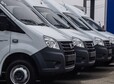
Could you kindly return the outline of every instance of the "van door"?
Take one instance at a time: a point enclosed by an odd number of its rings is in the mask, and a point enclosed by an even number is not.
[[[0,63],[1,61],[5,55],[9,52],[10,48],[10,37],[11,35],[9,30],[8,32],[9,26],[9,22],[8,24],[7,16],[3,13],[4,12],[0,10]]]

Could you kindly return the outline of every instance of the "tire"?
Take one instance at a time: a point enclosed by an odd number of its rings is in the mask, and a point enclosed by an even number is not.
[[[76,76],[79,71],[76,67],[75,69],[70,72],[68,72],[68,75],[72,76]]]
[[[111,64],[112,60],[111,60],[107,62],[104,62],[104,66],[107,66]]]
[[[23,60],[17,60],[13,62],[9,64],[9,65],[6,71],[6,78],[7,84],[35,84],[36,80],[36,75],[34,67],[27,61]]]

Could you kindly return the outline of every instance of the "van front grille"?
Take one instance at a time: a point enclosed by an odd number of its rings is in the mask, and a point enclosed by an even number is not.
[[[85,46],[87,49],[89,53],[89,61],[94,61],[96,59],[95,55],[93,56],[91,56],[91,53],[95,51],[94,45],[92,41],[85,41]]]
[[[75,64],[76,56],[76,55],[73,44],[72,42],[61,42],[61,48],[63,51],[65,58],[65,65],[67,66],[74,65]]]
[[[95,51],[94,45],[92,41],[85,41],[84,44],[85,42],[85,46],[88,50],[89,51]]]
[[[111,48],[111,44],[107,39],[105,42],[104,40],[104,44],[107,48]]]

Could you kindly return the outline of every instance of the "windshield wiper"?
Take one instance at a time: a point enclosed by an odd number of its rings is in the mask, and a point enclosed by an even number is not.
[[[44,23],[40,23],[37,25],[41,26],[45,26],[45,24]]]
[[[85,30],[92,30],[90,29],[85,28],[87,27],[80,26],[78,27]]]
[[[65,26],[59,25],[53,25],[57,27],[63,28]]]
[[[99,31],[104,31],[106,30],[100,29],[96,29]]]
[[[60,25],[53,25],[59,28],[62,28],[69,29],[71,28],[66,26]]]
[[[37,23],[31,20],[23,19],[19,19],[22,21],[26,24],[29,25],[37,25]]]

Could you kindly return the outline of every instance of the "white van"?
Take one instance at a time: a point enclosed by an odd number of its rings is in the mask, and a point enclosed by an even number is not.
[[[90,28],[85,25],[79,20],[78,19],[75,15],[68,11],[68,9],[67,9],[63,6],[57,3],[53,0],[41,0],[51,9],[59,16],[66,22],[66,20],[70,23],[71,23],[74,28],[75,29],[79,31],[87,36],[93,40],[96,50],[96,55],[97,53],[96,57],[96,61],[97,63],[99,62],[103,62],[104,64],[107,63],[105,64],[109,63],[109,62],[112,58],[112,52],[111,45],[109,41],[110,40],[105,37],[97,33]]]
[[[92,40],[87,37],[83,34],[78,31],[75,31],[71,26],[70,28],[69,24],[67,24],[58,16],[44,4],[39,0],[24,0],[26,5],[32,9],[34,10],[34,12],[44,20],[45,20],[46,24],[47,24],[52,27],[56,30],[62,33],[68,37],[72,39],[75,46],[76,56],[76,67],[74,71],[82,67],[84,67],[93,66],[93,65],[95,62],[96,57],[96,53]]]
[[[109,39],[111,44],[112,44],[112,57],[113,55],[112,60],[113,62],[114,57],[114,34],[110,33],[111,32],[106,31],[102,28],[93,20],[84,13],[84,12],[77,8],[73,6],[67,4],[63,4],[63,6],[65,6],[68,10],[74,14],[85,24],[89,27],[91,27],[93,30],[102,35]]]
[[[64,35],[45,25],[43,21],[25,5],[19,0],[0,0],[0,76],[1,76],[5,75],[6,77],[7,84],[35,84],[35,80],[40,77],[45,76],[49,76],[58,74],[71,71],[74,69],[75,65],[76,54],[74,50],[73,42],[65,36]]]

